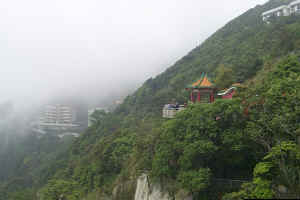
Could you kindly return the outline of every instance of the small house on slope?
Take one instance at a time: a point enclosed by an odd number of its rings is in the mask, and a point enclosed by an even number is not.
[[[174,118],[177,113],[185,109],[185,106],[183,105],[170,104],[166,104],[163,109],[163,118]]]

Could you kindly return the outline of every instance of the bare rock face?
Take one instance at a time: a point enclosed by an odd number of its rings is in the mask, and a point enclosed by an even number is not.
[[[162,188],[160,184],[153,184],[151,185],[146,174],[144,174],[140,176],[137,181],[137,185],[135,195],[135,199],[133,200],[174,200],[174,199],[174,198],[171,197],[168,192],[162,190]],[[182,190],[176,194],[175,199],[176,200],[193,200],[192,196],[191,196],[186,192]]]
[[[134,195],[136,188],[136,181],[134,180],[127,180],[129,181],[122,182],[116,186],[115,187],[113,190],[112,195],[112,200],[132,200],[134,199]]]
[[[283,185],[279,185],[278,187],[278,191],[282,194],[286,194],[288,192],[287,188]]]
[[[159,184],[151,185],[150,184],[148,180],[148,176],[145,174],[144,174],[140,176],[137,181],[137,186],[135,196],[135,200],[172,200],[168,193],[164,192],[161,190],[161,186]]]

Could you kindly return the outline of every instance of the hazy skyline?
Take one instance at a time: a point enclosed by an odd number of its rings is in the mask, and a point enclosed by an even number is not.
[[[259,4],[263,4],[267,0],[251,0],[247,1],[235,0],[220,1],[216,2],[210,1],[204,2],[193,0],[188,1],[178,0],[151,1],[141,0],[133,0],[129,1],[121,0],[100,1],[94,0],[54,0],[50,1],[40,0],[11,0],[0,3],[0,64],[1,82],[0,89],[1,93],[0,101],[8,99],[18,99],[22,101],[44,99],[55,94],[73,93],[83,97],[92,96],[99,98],[105,94],[135,86],[142,83],[147,79],[160,73],[201,43],[218,29],[247,10]]]

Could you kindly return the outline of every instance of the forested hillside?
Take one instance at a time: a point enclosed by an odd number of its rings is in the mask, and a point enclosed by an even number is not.
[[[268,25],[261,20],[261,14],[265,11],[291,1],[277,0],[272,0],[262,6],[258,6],[248,11],[239,17],[230,22],[214,34],[198,47],[197,47],[167,70],[155,78],[150,78],[135,94],[128,97],[124,104],[117,110],[121,113],[152,114],[154,110],[156,114],[160,113],[161,106],[175,97],[178,101],[186,101],[188,96],[185,93],[184,87],[198,78],[202,72],[209,72],[212,76],[218,67],[223,66],[233,69],[234,77],[233,82],[242,82],[252,77],[262,67],[264,62],[283,55],[299,48],[299,36],[300,32],[298,24],[299,17],[280,18],[275,22]]]
[[[36,195],[37,189],[41,184],[46,183],[47,179],[54,174],[55,171],[64,165],[65,155],[70,145],[74,139],[72,136],[60,138],[53,134],[47,134],[43,135],[27,130],[21,136],[16,129],[24,128],[24,126],[20,127],[12,127],[8,130],[1,127],[0,136],[1,139],[0,144],[1,147],[0,154],[0,199],[7,199],[9,197],[16,200],[19,199],[31,199]],[[56,168],[51,167],[51,163],[55,162]]]
[[[214,34],[202,44],[157,77],[148,79],[142,87],[129,97],[112,113],[97,112],[94,125],[90,128],[75,142],[64,157],[64,166],[59,162],[51,164],[50,168],[56,171],[39,190],[38,195],[32,194],[31,199],[53,200],[57,199],[78,200],[83,198],[90,199],[100,199],[133,200],[134,196],[136,178],[143,172],[150,174],[152,181],[160,182],[170,194],[174,195],[182,189],[193,195],[195,199],[216,199],[222,196],[226,199],[240,199],[245,197],[266,198],[284,195],[299,197],[299,148],[297,144],[300,114],[298,102],[300,97],[299,89],[300,67],[299,61],[300,37],[300,16],[280,17],[267,24],[262,22],[261,13],[269,9],[291,1],[273,0],[264,5],[256,7],[230,22]],[[190,104],[187,109],[171,120],[161,119],[162,106],[174,98],[181,103],[189,101],[185,86],[199,77],[202,72],[208,72],[213,76],[220,90],[236,82],[243,84],[234,100],[219,100],[212,104]],[[234,187],[227,187],[217,181],[239,179],[243,185],[241,191],[238,185]],[[18,190],[18,195],[22,196],[31,195],[27,191],[32,185]],[[15,199],[12,192],[2,199]],[[222,76],[230,73],[230,79]],[[277,188],[284,188],[285,192]]]
[[[247,88],[240,89],[239,94],[232,100],[219,100],[212,104],[202,104],[190,105],[186,111],[179,113],[176,119],[165,122],[162,128],[152,166],[153,175],[162,179],[166,182],[174,182],[173,190],[178,191],[179,187],[184,188],[194,194],[197,199],[216,199],[228,191],[238,189],[229,185],[236,183],[244,183],[242,191],[226,195],[223,199],[262,199],[280,197],[298,198],[300,194],[299,163],[300,149],[298,145],[300,112],[299,101],[300,95],[299,91],[300,71],[299,55],[286,56],[270,69],[266,70],[262,80],[258,80]],[[284,188],[284,192],[278,188]]]

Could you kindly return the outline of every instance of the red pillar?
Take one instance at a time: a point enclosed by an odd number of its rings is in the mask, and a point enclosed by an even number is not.
[[[193,103],[194,101],[193,90],[192,92],[191,90],[190,98]]]
[[[211,103],[214,102],[214,94],[215,93],[211,92],[210,97],[210,101]]]
[[[198,92],[197,101],[200,102],[201,100],[201,94],[199,90]]]

